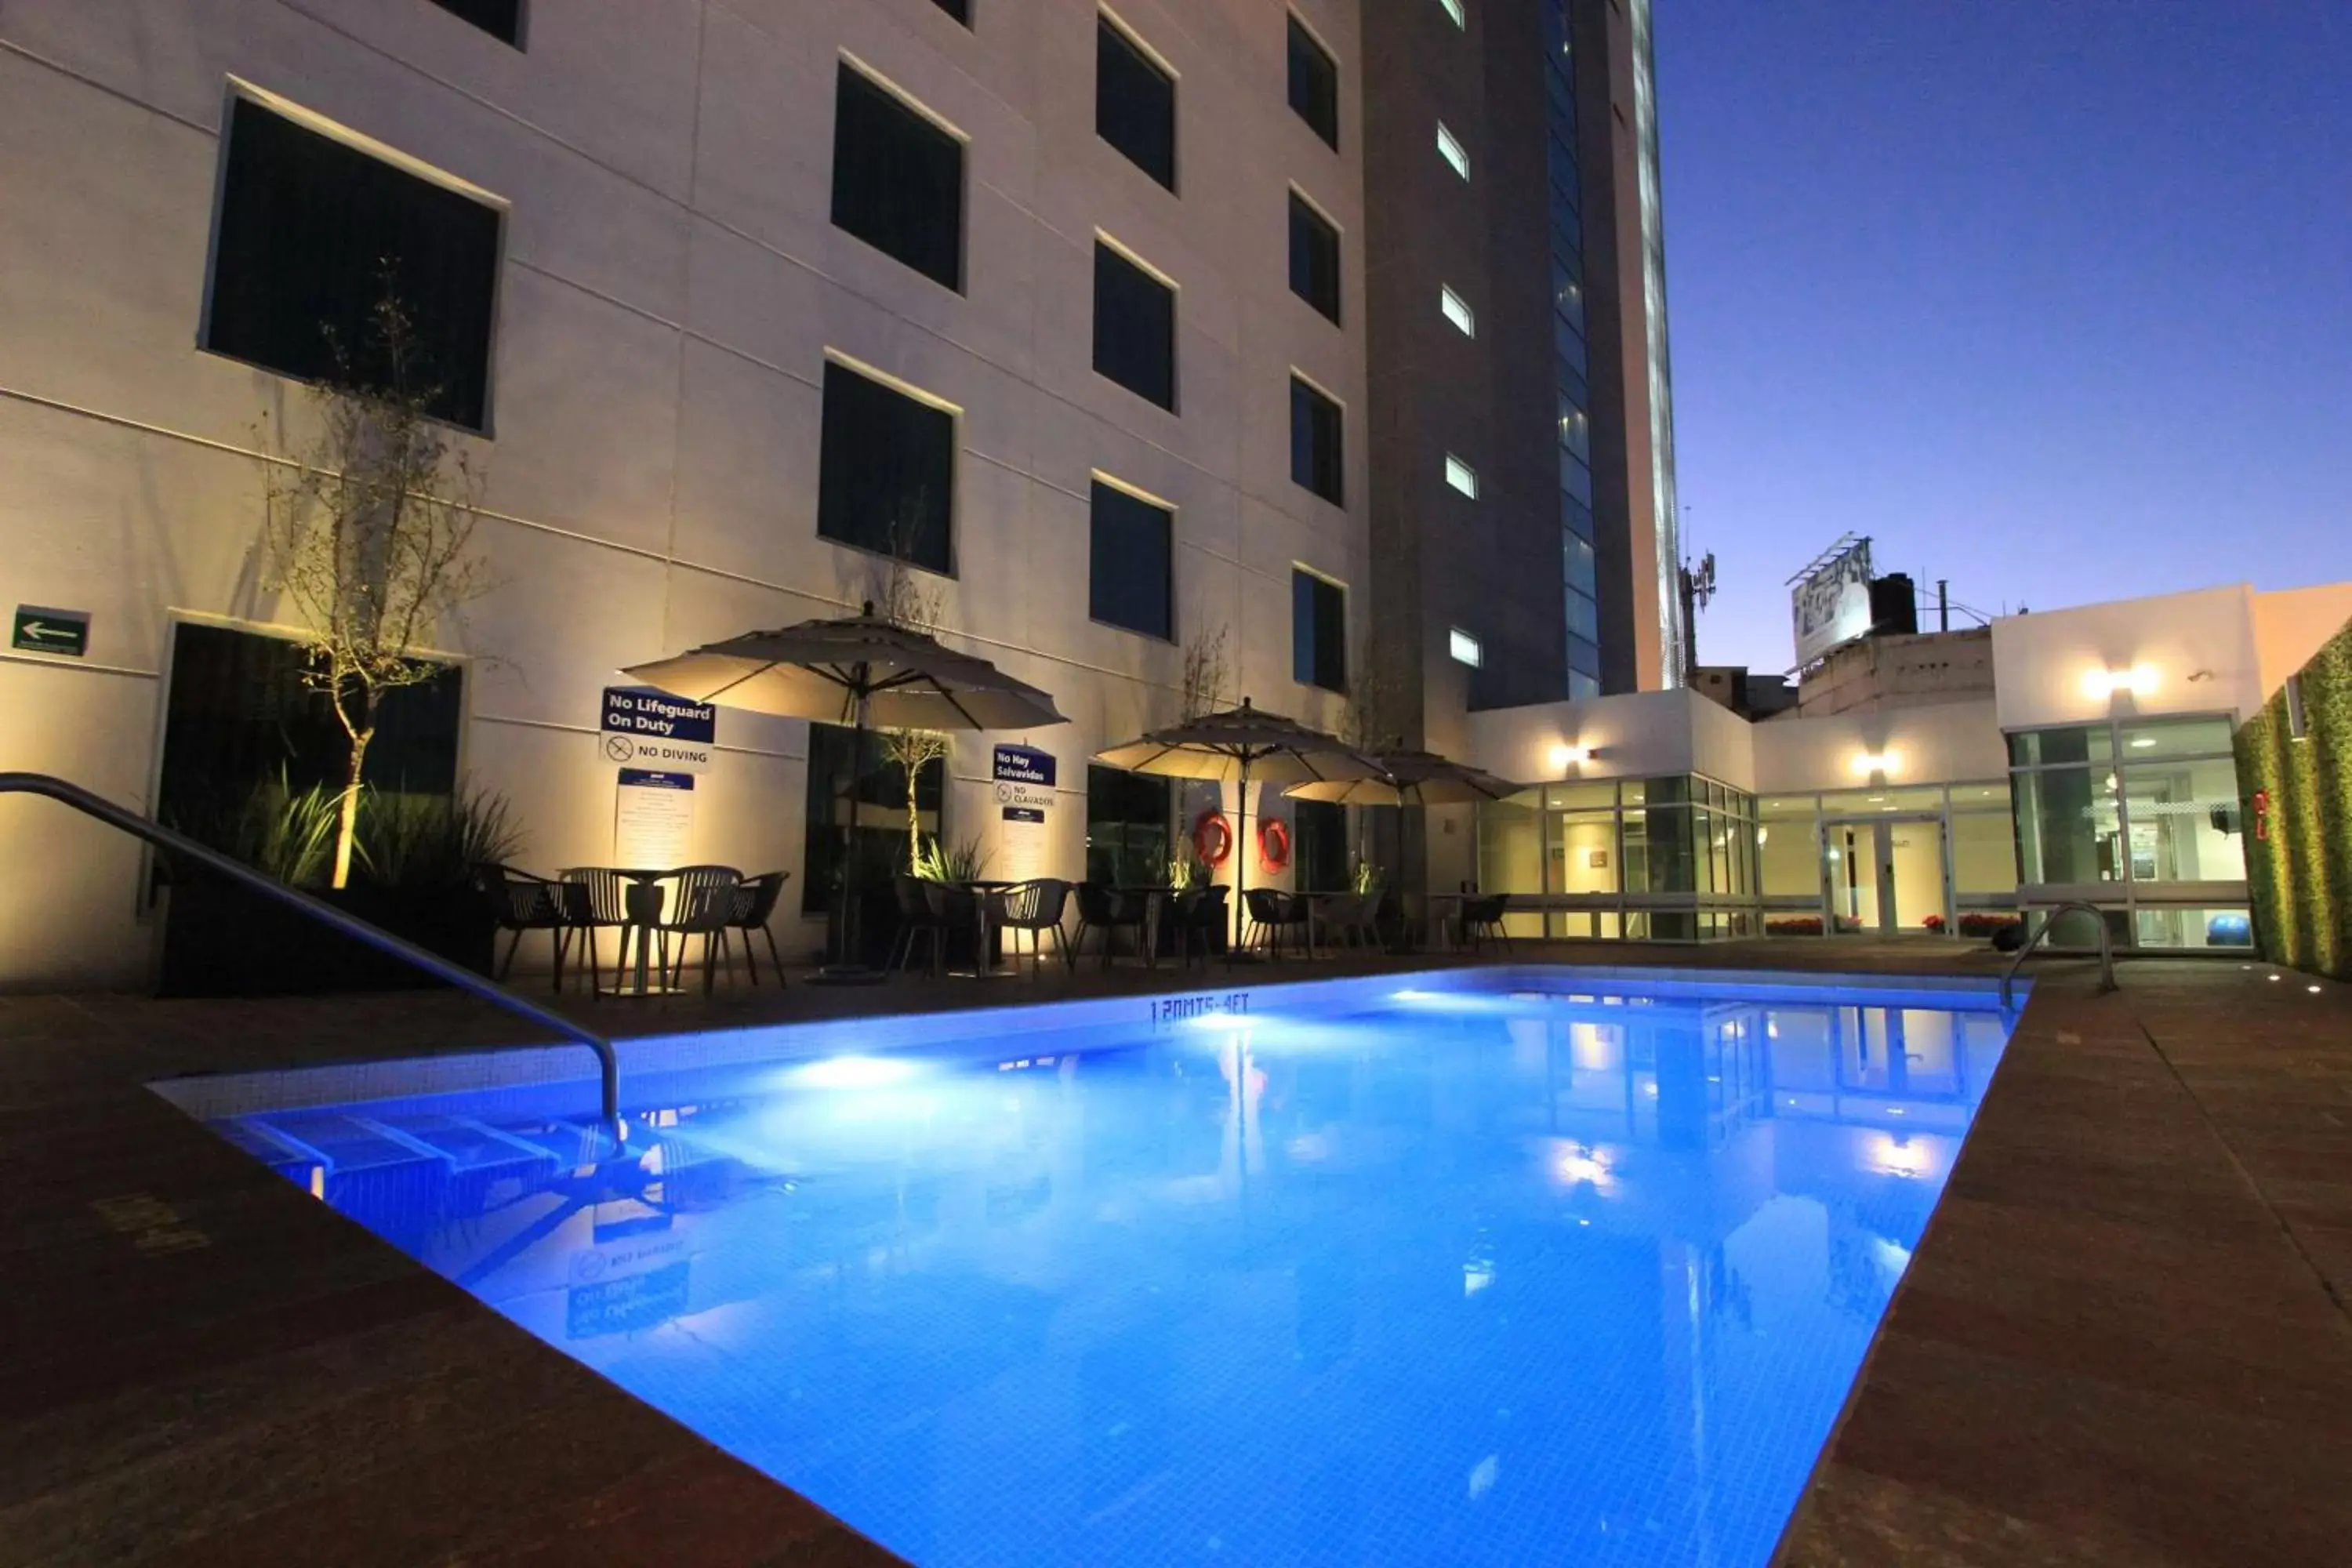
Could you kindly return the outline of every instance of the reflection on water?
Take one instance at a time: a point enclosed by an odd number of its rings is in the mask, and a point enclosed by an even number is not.
[[[1410,995],[1370,1016],[1210,1019],[1150,1038],[1015,1041],[1023,1056],[863,1058],[716,1073],[635,1112],[626,1157],[605,1159],[578,1126],[457,1099],[244,1118],[223,1131],[537,1334],[920,1563],[1763,1563],[1947,1175],[2006,1029],[1991,1012],[1522,994]]]

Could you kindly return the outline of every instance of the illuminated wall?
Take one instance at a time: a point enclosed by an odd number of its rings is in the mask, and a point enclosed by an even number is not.
[[[2300,969],[2352,979],[2352,626],[2323,647],[2237,733],[2237,758],[2249,826],[2243,844],[2257,939],[2266,957]]]

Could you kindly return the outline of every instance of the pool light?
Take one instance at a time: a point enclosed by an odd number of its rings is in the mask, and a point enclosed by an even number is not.
[[[856,1089],[883,1087],[904,1080],[917,1070],[913,1063],[901,1059],[856,1056],[844,1056],[809,1063],[793,1070],[791,1076],[796,1083],[822,1089]]]

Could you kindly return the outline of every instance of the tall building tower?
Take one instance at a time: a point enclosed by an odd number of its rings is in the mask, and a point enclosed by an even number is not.
[[[1467,710],[1681,684],[1682,649],[1662,230],[1648,0],[1397,0],[1363,11],[1374,665],[1411,737],[1443,749],[1458,744]]]

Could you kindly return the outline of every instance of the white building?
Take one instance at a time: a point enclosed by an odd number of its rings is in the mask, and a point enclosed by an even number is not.
[[[1336,726],[1344,678],[1294,654],[1294,611],[1355,625],[1365,573],[1360,125],[1355,0],[19,0],[0,24],[0,599],[88,616],[86,652],[0,652],[0,766],[53,773],[170,818],[202,787],[248,789],[263,712],[222,718],[223,691],[286,667],[270,647],[191,628],[275,637],[292,629],[261,568],[266,417],[301,428],[310,310],[353,323],[368,303],[352,281],[367,237],[403,249],[404,289],[446,351],[461,445],[488,473],[479,540],[497,585],[436,640],[461,676],[385,755],[509,797],[539,869],[614,858],[617,770],[599,749],[600,694],[622,668],[750,629],[856,609],[877,557],[827,533],[878,543],[877,508],[919,516],[950,639],[1054,694],[1071,722],[1030,735],[958,738],[940,827],[993,849],[999,874],[1077,869],[1085,857],[1088,754],[1174,716],[1185,639],[1225,631],[1230,697]],[[147,963],[141,852],[118,836],[43,804],[1,800],[0,985],[131,980]],[[810,726],[724,711],[680,858],[793,871],[790,910],[808,884]],[[990,741],[1024,741],[1058,759],[1055,804],[1034,840],[1009,841],[990,779]],[[1293,207],[1303,201],[1338,241],[1338,321],[1293,292]],[[830,405],[842,452],[898,460],[825,468]],[[1344,154],[1308,123],[1336,110]]]
[[[2246,942],[2245,814],[2231,734],[2352,617],[2352,584],[2274,593],[2237,586],[2003,618],[1992,624],[1990,697],[1883,694],[1864,708],[1820,717],[1790,714],[1752,724],[1692,690],[1480,712],[1470,719],[1475,761],[1507,779],[1552,782],[1481,815],[1475,877],[1486,890],[1514,893],[1513,928],[1526,933],[1685,940],[1750,934],[1983,932],[2020,912],[2081,900],[2105,910],[2120,940],[2152,948],[2239,947]],[[1466,846],[1468,828],[1457,820],[1450,839]]]

